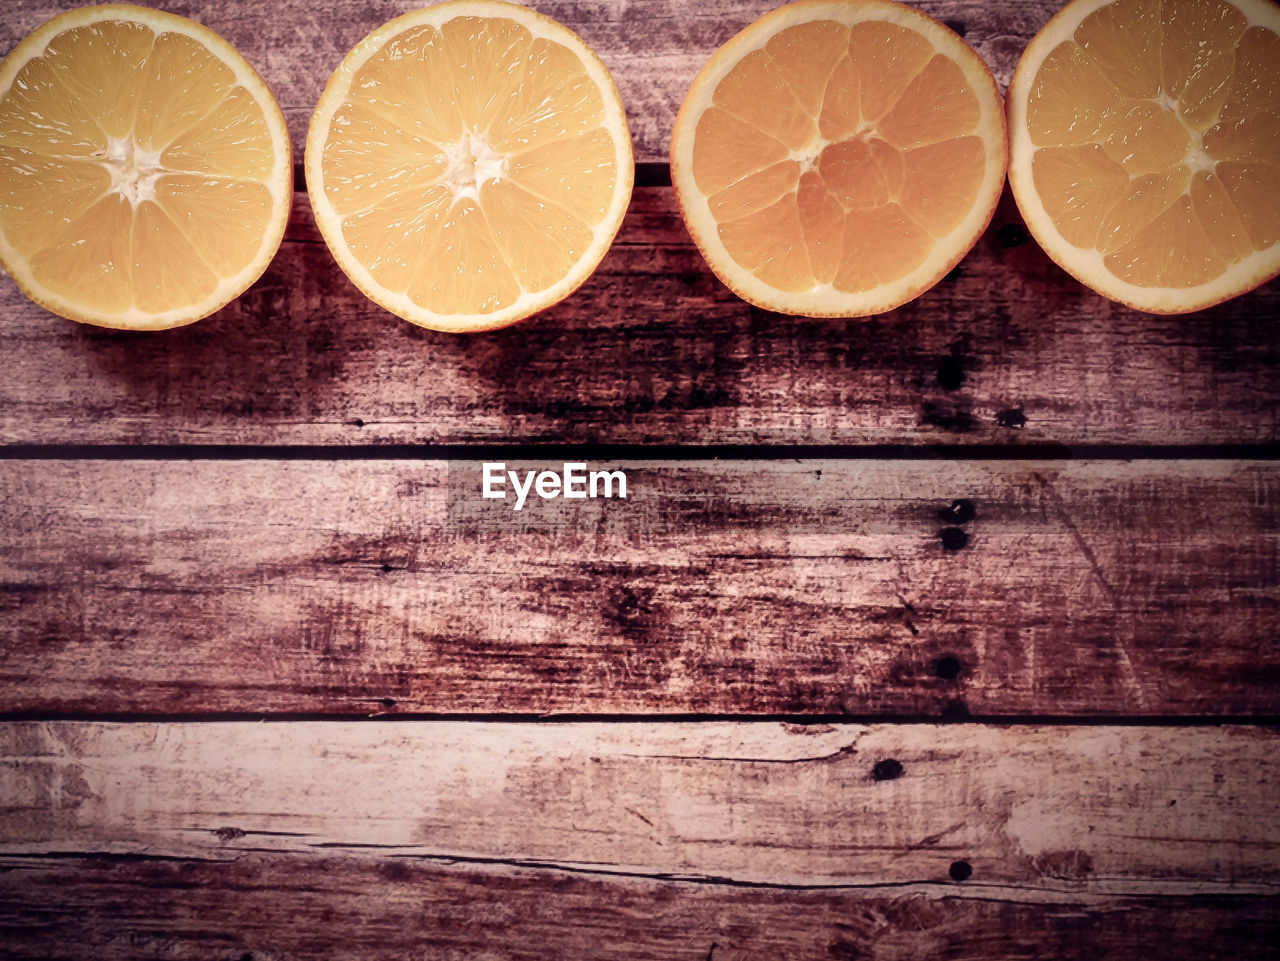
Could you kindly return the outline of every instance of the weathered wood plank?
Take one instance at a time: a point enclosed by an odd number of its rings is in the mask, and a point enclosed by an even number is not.
[[[1192,318],[1154,318],[1111,305],[1060,272],[1029,242],[1007,197],[996,224],[956,274],[913,305],[873,321],[797,321],[748,308],[710,276],[682,227],[669,188],[641,188],[616,247],[587,287],[559,308],[516,330],[463,339],[415,330],[369,304],[344,278],[319,241],[301,196],[291,238],[262,282],[229,309],[189,330],[149,337],[77,328],[28,304],[6,277],[0,284],[1,341],[11,374],[0,387],[0,440],[12,443],[279,443],[460,442],[501,439],[683,443],[820,443],[1053,441],[1067,443],[1200,443],[1273,441],[1280,435],[1280,327],[1258,320],[1280,313],[1280,284]],[[615,62],[641,140],[640,159],[661,160],[668,126],[689,78],[713,48],[769,5],[757,0],[685,5],[654,0],[643,7],[583,0],[539,5],[577,28]],[[204,20],[238,42],[278,90],[299,135],[328,68],[366,30],[412,4],[292,3],[265,16],[260,4],[225,2],[167,6]],[[1054,3],[937,1],[920,6],[958,26],[1003,76]],[[45,1],[7,11],[0,35],[4,48],[64,5]]]
[[[695,74],[720,45],[764,12],[781,5],[781,0],[701,0],[695,4],[673,0],[536,0],[528,5],[569,25],[593,47],[613,73],[626,107],[638,161],[665,161],[674,117]],[[266,6],[253,0],[139,0],[145,6],[157,6],[199,20],[229,39],[263,76],[281,104],[293,136],[295,152],[300,159],[310,117],[326,81],[348,50],[370,31],[403,12],[427,5],[426,0],[329,0],[285,0]],[[913,0],[913,5],[951,24],[988,61],[1002,86],[1006,84],[1026,43],[1060,5],[1054,0]],[[20,4],[7,4],[0,25],[0,55],[8,52],[29,32],[55,14],[79,5],[75,0],[25,0]]]
[[[592,279],[567,302],[515,329],[464,338],[420,330],[375,307],[346,280],[319,239],[305,198],[298,196],[290,238],[260,283],[220,314],[185,329],[148,336],[80,327],[29,304],[8,278],[0,278],[0,350],[8,371],[0,384],[0,443],[184,443],[323,444],[503,441],[686,443],[1173,443],[1269,442],[1280,438],[1280,324],[1280,282],[1196,316],[1154,317],[1109,304],[1057,269],[1027,237],[1007,196],[992,228],[958,270],[921,299],[881,318],[859,321],[801,320],[749,308],[711,276],[683,227],[669,188],[640,188],[615,246]]]
[[[446,866],[399,858],[300,859],[281,855],[241,855],[229,861],[81,858],[0,858],[0,954],[11,959],[86,961],[291,961],[304,958],[343,961],[426,958],[442,961],[716,961],[897,961],[915,958],[1000,961],[1052,958],[1064,961],[1149,961],[1155,950],[1164,961],[1270,961],[1280,957],[1280,906],[1273,897],[1131,897],[1067,904],[959,898],[944,890],[885,889],[780,891],[465,865]]]
[[[1280,824],[1273,815],[1280,782],[1280,733],[1265,728],[1057,727],[962,725],[791,726],[769,723],[416,723],[327,722],[186,724],[20,723],[0,724],[0,854],[86,853],[225,859],[256,851],[288,852],[301,857],[366,854],[541,867],[572,872],[778,887],[940,885],[960,897],[1066,903],[1123,895],[1280,894]]]
[[[0,461],[0,710],[99,712],[677,712],[857,714],[1243,715],[1280,713],[1274,644],[1280,619],[1276,503],[1280,496],[1280,464],[1216,462],[702,461],[628,464],[628,500],[535,501],[516,514],[508,501],[481,499],[479,463],[411,461],[159,461]]]

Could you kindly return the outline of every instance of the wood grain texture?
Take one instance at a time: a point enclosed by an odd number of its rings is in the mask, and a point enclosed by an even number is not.
[[[630,500],[509,509],[477,498],[477,464],[372,459],[304,461],[0,461],[0,711],[91,714],[513,712],[1195,717],[1280,714],[1274,641],[1280,621],[1280,464],[1204,462],[733,461],[630,464]],[[423,721],[135,723],[0,723],[0,958],[197,961],[586,959],[863,961],[1280,958],[1280,764],[1274,727]],[[0,444],[383,444],[517,442],[700,444],[1010,444],[1207,444],[1280,440],[1280,283],[1192,317],[1154,318],[1109,303],[1076,284],[1038,251],[1006,194],[991,228],[959,268],[918,302],[871,321],[804,321],[750,309],[713,279],[685,233],[670,188],[642,187],[602,268],[570,301],[516,329],[463,339],[415,329],[371,305],[345,280],[320,240],[301,192],[285,244],[261,282],[214,318],[158,337],[81,328],[36,309],[0,278]],[[641,163],[665,162],[668,133],[690,79],[715,48],[778,0],[535,0],[597,48],[622,88]],[[419,2],[158,0],[231,38],[279,95],[298,150],[326,75],[360,36]],[[1059,4],[1050,0],[922,0],[979,50],[1004,85],[1026,41]],[[75,2],[30,0],[0,12],[0,51]]]
[[[674,0],[535,0],[527,5],[566,24],[591,45],[612,72],[627,110],[638,162],[666,161],[675,115],[695,74],[718,47],[763,13],[781,5],[780,0],[704,0],[693,4]],[[429,4],[424,0],[335,0],[322,4],[304,0],[286,0],[268,5],[249,0],[139,0],[143,6],[156,6],[200,21],[229,39],[262,75],[280,102],[292,133],[295,153],[300,159],[311,115],[331,72],[358,40],[397,15]],[[1026,43],[1060,5],[1056,0],[912,0],[912,5],[950,24],[982,55],[1004,88]],[[28,0],[7,4],[0,22],[0,54],[6,54],[28,33],[57,13],[81,5],[74,0]]]
[[[1280,733],[1263,728],[1033,727],[898,725],[792,726],[768,723],[454,723],[325,722],[188,724],[10,723],[0,726],[0,852],[6,855],[103,854],[222,859],[265,850],[305,858],[346,854],[538,867],[569,872],[786,888],[920,885],[923,893],[945,890],[958,897],[1070,904],[1123,895],[1280,894],[1280,824],[1274,817],[1274,792],[1280,788]],[[963,884],[949,880],[957,860],[972,868]]]
[[[158,461],[5,461],[0,470],[0,710],[99,712],[658,712],[976,715],[1232,715],[1280,713],[1273,639],[1280,621],[1275,504],[1280,496],[1280,464],[1217,462],[702,461],[628,464],[628,500],[536,501],[517,514],[510,501],[482,500],[479,463],[410,461]],[[950,508],[956,498],[971,501],[973,520]]]
[[[951,891],[887,888],[799,891],[716,887],[671,881],[579,875],[501,866],[449,865],[392,857],[298,858],[247,853],[227,861],[84,857],[59,859],[0,857],[0,955],[11,959],[87,961],[328,961],[382,961],[387,958],[428,958],[438,961],[879,961],[944,958],[956,961],[1026,961],[1049,957],[1066,961],[1149,961],[1155,944],[1166,961],[1266,961],[1280,957],[1280,907],[1274,897],[1128,897],[1067,904],[955,897]]]
[[[0,381],[0,442],[27,444],[239,443],[260,444],[464,443],[485,441],[793,444],[1202,443],[1267,442],[1280,438],[1280,324],[1280,282],[1195,316],[1155,317],[1109,303],[1062,272],[1030,241],[1008,196],[993,225],[959,269],[918,300],[878,319],[845,321],[793,319],[748,307],[712,277],[683,227],[670,188],[639,188],[615,246],[583,289],[556,308],[510,330],[466,337],[423,331],[375,307],[348,282],[319,238],[305,198],[298,195],[288,240],[262,280],[229,308],[191,327],[156,336],[76,326],[27,302],[8,278],[0,278],[0,346],[9,374]]]

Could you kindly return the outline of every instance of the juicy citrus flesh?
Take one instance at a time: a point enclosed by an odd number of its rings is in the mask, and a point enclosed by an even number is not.
[[[616,233],[630,195],[633,176],[630,140],[617,90],[603,65],[580,38],[547,17],[495,0],[460,0],[408,15],[381,28],[355,49],[335,74],[317,112],[308,144],[308,183],[320,227],[344,270],[372,299],[410,321],[443,330],[485,329],[512,323],[565,297],[591,273]]]
[[[1145,309],[1172,313],[1198,309],[1249,289],[1280,270],[1280,9],[1262,4],[1201,0],[1116,0],[1102,5],[1087,1],[1060,14],[1068,20],[1047,27],[1052,42],[1034,41],[1011,91],[1011,108],[1017,107],[1013,187],[1029,224],[1059,262],[1102,293]]]
[[[988,223],[1004,177],[1006,148],[1000,98],[987,68],[959,38],[927,17],[893,3],[797,3],[762,18],[724,47],[693,84],[673,138],[673,175],[690,231],[723,281],[760,306],[818,315],[858,315],[892,309],[930,287],[966,253]]]
[[[171,15],[122,5],[76,10],[48,23],[20,45],[0,69],[0,248],[6,268],[33,299],[65,317],[106,326],[158,329],[190,322],[218,310],[256,280],[279,244],[288,212],[291,174],[290,149],[282,115],[261,80],[226,42],[198,24]]]

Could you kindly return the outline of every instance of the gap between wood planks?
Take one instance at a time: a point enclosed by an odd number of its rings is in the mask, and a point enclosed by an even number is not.
[[[609,443],[545,444],[368,444],[334,445],[161,444],[44,445],[22,444],[0,445],[0,460],[398,460],[478,461],[487,459],[651,461],[834,459],[839,460],[886,460],[1149,461],[1153,460],[1270,461],[1280,459],[1280,442],[1254,444],[1164,445],[1119,444],[1073,445],[1046,443],[973,445],[905,444],[859,445],[714,444],[710,445]]]
[[[637,713],[603,712],[594,713],[470,712],[463,713],[394,711],[394,698],[375,702],[386,709],[363,714],[332,712],[264,712],[242,711],[178,712],[0,711],[0,723],[49,721],[156,724],[203,724],[320,722],[327,723],[366,723],[445,722],[449,723],[573,725],[587,723],[626,724],[780,724],[805,726],[930,725],[938,727],[969,726],[1119,727],[1130,728],[1280,727],[1280,715],[1113,715],[1019,714],[833,714]]]

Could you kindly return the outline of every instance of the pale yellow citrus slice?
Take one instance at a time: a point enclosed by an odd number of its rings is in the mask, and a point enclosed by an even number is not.
[[[1104,296],[1148,312],[1177,313],[1201,309],[1249,290],[1280,273],[1280,8],[1266,0],[1074,0],[1035,36],[1019,63],[1008,92],[1011,139],[1010,185],[1030,231],[1059,265]]]
[[[21,42],[0,65],[0,261],[28,297],[53,312],[78,321],[115,328],[160,329],[184,325],[211,314],[245,291],[264,271],[282,240],[292,197],[292,152],[283,115],[263,80],[228,42],[202,25],[178,16],[128,4],[78,8],[50,20]]]
[[[671,142],[671,175],[686,225],[710,266],[725,284],[751,303],[773,310],[811,316],[859,316],[887,311],[912,299],[940,280],[971,248],[991,219],[1004,181],[1007,151],[1003,105],[989,68],[955,33],[922,13],[889,0],[801,0],[764,15],[720,48],[694,81],[677,118]]]
[[[319,228],[345,274],[373,301],[414,324],[445,331],[476,331],[509,325],[564,299],[590,276],[608,249],[627,210],[634,174],[630,135],[617,89],[604,64],[577,35],[543,14],[498,0],[453,0],[393,19],[358,43],[333,74],[314,113],[306,148],[306,182]]]

